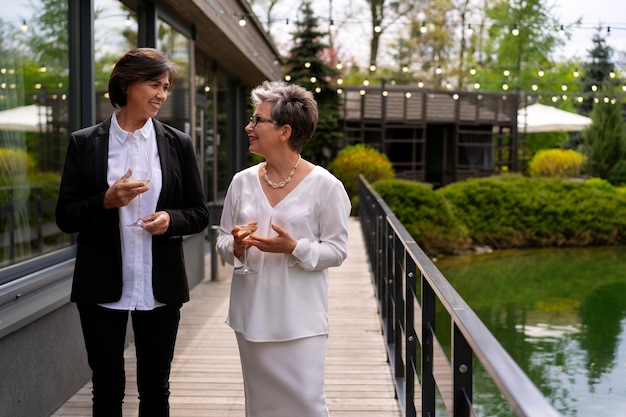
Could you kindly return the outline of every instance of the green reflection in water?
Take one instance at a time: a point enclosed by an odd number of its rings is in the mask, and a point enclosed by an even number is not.
[[[501,251],[484,255],[466,255],[438,260],[437,266],[500,342],[541,391],[564,416],[584,416],[623,417],[626,404],[626,247],[598,247]],[[475,386],[475,400],[480,416],[514,416],[476,361]]]

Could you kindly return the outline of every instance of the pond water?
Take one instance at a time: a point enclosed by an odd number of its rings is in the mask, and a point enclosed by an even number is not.
[[[626,247],[616,247],[572,248],[500,251],[489,254],[448,257],[438,261],[437,266],[539,389],[564,416],[626,417]],[[480,416],[498,417],[514,415],[476,361],[474,399]]]

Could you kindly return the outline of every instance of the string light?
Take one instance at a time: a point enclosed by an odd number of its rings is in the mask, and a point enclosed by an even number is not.
[[[241,27],[245,27],[247,23],[247,22],[244,16],[241,16],[238,22],[239,26]]]
[[[511,32],[513,36],[517,36],[519,35],[519,31],[517,23],[516,22],[513,26],[513,28]]]

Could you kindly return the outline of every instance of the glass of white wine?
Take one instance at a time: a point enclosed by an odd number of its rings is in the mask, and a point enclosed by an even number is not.
[[[254,221],[250,222],[246,222],[246,216],[243,210],[243,204],[241,200],[236,200],[235,205],[235,210],[234,214],[235,222],[236,227],[239,229],[238,236],[243,235],[248,235],[255,232],[257,229],[257,222]],[[252,268],[248,264],[248,249],[245,247],[243,255],[243,265],[234,269],[234,274],[254,274],[258,272]]]
[[[131,175],[127,180],[128,183],[141,184],[146,187],[150,183],[152,175],[152,167],[147,153],[143,152],[136,152],[130,151],[127,155],[126,159],[125,172],[129,169],[131,170]],[[138,213],[138,217],[136,221],[126,226],[131,227],[142,227],[146,223],[141,220],[143,216],[142,207],[142,196],[140,193],[137,197]]]

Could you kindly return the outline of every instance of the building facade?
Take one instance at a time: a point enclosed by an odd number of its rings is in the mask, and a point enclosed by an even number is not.
[[[209,204],[220,200],[233,174],[248,164],[248,153],[244,127],[251,112],[249,91],[264,80],[281,79],[280,61],[277,51],[245,0],[13,0],[0,19],[0,235],[0,417],[47,417],[89,379],[81,332],[75,308],[69,301],[76,236],[60,233],[54,222],[54,209],[68,136],[71,131],[97,123],[114,112],[107,96],[108,77],[117,58],[134,47],[156,47],[179,65],[181,79],[158,116],[160,120],[188,133],[193,139]],[[185,238],[185,255],[191,285],[195,285],[213,271],[205,271],[205,255],[210,241],[207,232]]]

